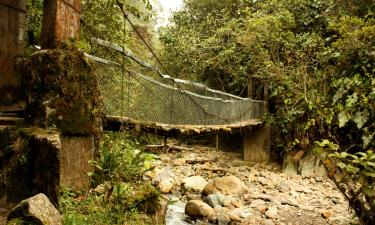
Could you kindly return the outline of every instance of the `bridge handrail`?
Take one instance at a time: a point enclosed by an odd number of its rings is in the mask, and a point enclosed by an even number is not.
[[[241,101],[247,101],[255,103],[264,103],[264,101],[255,100],[248,98],[243,98],[239,97],[237,98],[238,100],[227,100],[220,98],[213,97],[201,95],[190,91],[184,90],[184,92],[190,95],[201,98],[206,99],[224,102],[235,102],[239,100]],[[126,70],[136,76],[153,83],[168,89],[181,91],[181,90],[177,88],[170,85],[164,84],[140,73],[128,69]],[[105,64],[121,67],[121,64],[105,59],[85,53],[84,52],[84,56],[94,61]]]
[[[158,73],[163,79],[172,80],[173,82],[190,85],[190,86],[194,86],[201,89],[202,90],[232,98],[232,99],[245,100],[249,100],[249,98],[244,98],[231,94],[221,91],[209,88],[208,86],[193,81],[181,79],[174,78],[169,75],[166,75],[162,73],[159,69],[149,63],[146,62],[142,60],[135,54],[130,50],[117,44],[111,43],[111,42],[95,38],[91,38],[92,43],[113,49],[123,54],[127,57],[138,63],[140,65],[144,67],[152,70]],[[264,103],[264,101],[252,100],[254,102]]]

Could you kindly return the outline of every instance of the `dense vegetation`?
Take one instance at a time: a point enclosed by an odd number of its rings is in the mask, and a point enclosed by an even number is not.
[[[270,81],[271,99],[271,112],[266,118],[273,128],[273,149],[281,155],[298,151],[308,152],[313,150],[321,155],[332,177],[340,189],[348,198],[353,208],[364,223],[370,224],[375,223],[375,153],[375,76],[375,5],[372,0],[206,0],[184,0],[185,6],[173,15],[172,24],[160,31],[164,61],[173,75],[207,83],[209,86],[239,95],[245,95],[247,78],[251,76]],[[123,4],[145,38],[155,46],[157,43],[155,31],[155,20],[158,9],[150,7],[150,1],[104,0],[90,1],[82,0],[82,39],[78,45],[87,51],[92,51],[89,38],[97,37],[126,45],[139,54],[151,57],[137,37],[126,24],[118,6]],[[42,7],[42,0],[28,0],[28,30],[35,35],[35,44],[39,42]],[[68,201],[64,206],[66,210],[81,210],[76,203]],[[101,175],[94,179],[99,183],[109,179],[103,170]],[[87,199],[96,199],[91,194]],[[122,178],[127,176],[116,174]]]
[[[211,0],[185,0],[185,5],[181,11],[175,13],[172,19],[173,24],[161,31],[161,39],[164,45],[164,61],[168,63],[169,69],[180,76],[205,82],[216,88],[238,94],[245,94],[247,76],[254,76],[270,80],[272,110],[266,119],[271,123],[274,130],[274,149],[280,153],[292,152],[300,150],[307,152],[314,149],[326,158],[326,165],[330,167],[333,180],[341,173],[339,183],[340,188],[350,199],[353,207],[365,223],[374,223],[375,201],[374,185],[375,169],[374,143],[375,127],[375,4],[370,0],[262,0],[258,1],[236,0],[217,1]]]

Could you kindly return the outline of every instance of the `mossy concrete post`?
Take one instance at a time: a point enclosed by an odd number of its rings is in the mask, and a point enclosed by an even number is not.
[[[26,110],[26,121],[32,125],[44,128],[57,128],[61,133],[60,170],[60,185],[82,189],[88,188],[89,182],[89,178],[87,174],[90,170],[89,160],[92,160],[95,153],[95,143],[98,142],[101,131],[101,116],[98,87],[96,78],[80,52],[73,47],[66,49],[42,50],[37,52],[32,55],[26,66],[28,83],[27,88],[28,98]]]
[[[15,57],[23,55],[25,50],[24,34],[25,30],[25,17],[26,9],[25,0],[0,0],[0,111],[7,110],[17,110],[23,107],[23,103],[22,102],[23,98],[20,75],[15,72]]]
[[[250,127],[243,131],[243,156],[245,161],[252,162],[268,162],[270,158],[270,126],[264,123],[255,127]],[[265,103],[263,110],[266,114],[269,110],[269,81],[265,80],[267,81],[263,81],[264,87],[264,91],[263,95]],[[249,76],[248,81],[248,97],[252,99],[254,95],[253,91],[254,81],[253,77]]]

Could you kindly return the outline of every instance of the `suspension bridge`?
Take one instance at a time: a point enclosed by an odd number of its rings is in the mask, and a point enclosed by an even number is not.
[[[202,84],[182,79],[176,79],[164,74],[150,63],[146,62],[124,47],[102,40],[93,38],[91,41],[97,48],[101,48],[111,52],[112,56],[115,60],[86,54],[100,82],[99,88],[103,99],[103,106],[106,116],[105,128],[118,130],[122,128],[131,126],[149,130],[156,130],[160,133],[195,134],[234,130],[262,124],[262,117],[264,113],[264,102],[241,97],[220,91],[212,89]],[[155,72],[153,77],[131,69],[125,63],[124,58],[130,59],[141,66],[139,70]],[[105,52],[99,50],[96,52]]]

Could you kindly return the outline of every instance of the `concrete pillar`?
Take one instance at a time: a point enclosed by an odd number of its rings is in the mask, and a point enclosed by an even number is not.
[[[80,0],[44,0],[43,18],[43,22],[41,38],[42,49],[50,49],[57,48],[61,43],[70,39],[79,39],[80,33]]]
[[[243,133],[244,160],[250,162],[265,162],[269,161],[270,157],[270,128],[266,125],[264,124],[259,126],[253,127]]]
[[[271,135],[270,127],[266,124],[262,124],[262,125],[251,127],[243,131],[243,152],[244,160],[250,162],[265,162],[269,161],[270,157],[270,133]],[[264,86],[264,102],[265,100],[264,111],[265,113],[269,111],[269,81],[267,80],[263,82]],[[253,96],[253,78],[250,76],[248,80],[248,95],[251,99]]]
[[[55,49],[49,49],[34,53],[26,63],[28,82],[27,88],[28,92],[28,100],[25,112],[27,122],[33,125],[45,128],[52,127],[56,127],[61,134],[61,147],[59,153],[60,186],[81,189],[87,189],[89,186],[89,178],[86,174],[92,170],[88,162],[93,159],[96,148],[94,143],[98,141],[101,133],[101,123],[100,97],[96,79],[89,66],[78,49],[73,48],[69,50]]]
[[[7,110],[14,110],[22,108],[22,101],[23,97],[21,85],[21,79],[20,75],[16,73],[15,66],[15,57],[24,55],[25,45],[24,39],[25,15],[26,11],[25,0],[0,0],[0,111]]]
[[[60,186],[74,188],[80,190],[88,190],[90,182],[88,174],[89,171],[92,171],[91,164],[90,166],[89,161],[93,159],[95,149],[93,137],[78,137],[62,136],[61,139],[60,162]]]

